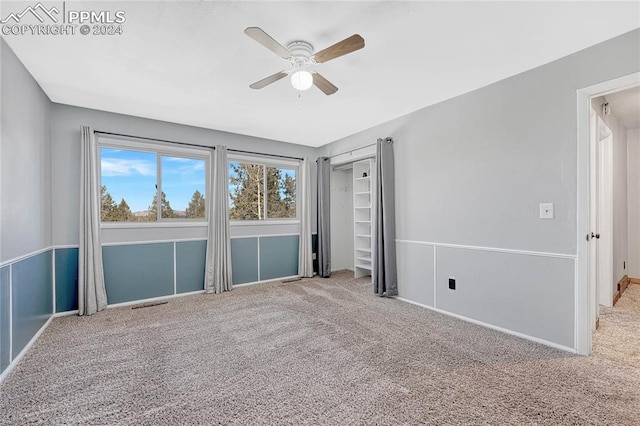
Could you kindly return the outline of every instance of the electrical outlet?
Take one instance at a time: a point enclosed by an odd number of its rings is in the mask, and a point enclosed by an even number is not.
[[[318,254],[314,253],[312,255],[312,260],[316,260],[317,259],[317,255]]]
[[[449,278],[448,282],[449,284],[449,289],[455,290],[456,288],[456,282],[455,278]]]

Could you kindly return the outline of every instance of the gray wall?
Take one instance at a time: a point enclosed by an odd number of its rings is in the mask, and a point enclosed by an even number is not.
[[[331,267],[332,271],[344,269],[354,270],[354,241],[353,182],[353,173],[351,168],[347,170],[332,170],[330,176],[330,206],[331,210],[330,215],[331,218],[330,231],[333,237],[331,241]]]
[[[49,247],[52,241],[51,196],[51,163],[50,118],[51,102],[12,51],[4,40],[0,40],[1,70],[1,87],[0,106],[1,110],[0,163],[0,263]]]
[[[0,349],[0,375],[4,372],[52,315],[53,311],[52,242],[51,189],[50,101],[5,42],[0,39],[0,58],[2,78],[0,84],[1,131],[0,140]]]
[[[628,243],[628,258],[629,262],[628,271],[628,275],[632,278],[640,279],[640,129],[635,129],[627,132],[628,164],[628,222],[629,228]]]
[[[640,29],[626,34],[551,63],[383,124],[323,147],[321,154],[331,155],[372,143],[379,137],[391,136],[395,139],[397,227],[397,236],[400,253],[400,296],[449,312],[568,348],[574,348],[574,266],[577,249],[576,219],[577,215],[577,89],[640,71]],[[539,203],[552,202],[555,206],[555,219],[539,220]],[[458,290],[448,290],[448,274],[465,277]],[[499,295],[501,303],[497,305],[478,295]],[[464,255],[448,249],[452,246],[468,246]],[[517,264],[504,257],[505,252],[519,254]],[[487,264],[502,265],[487,274]],[[535,279],[519,279],[534,273]],[[520,311],[526,318],[513,318]],[[504,259],[504,265],[494,259]],[[443,293],[447,299],[437,299]]]

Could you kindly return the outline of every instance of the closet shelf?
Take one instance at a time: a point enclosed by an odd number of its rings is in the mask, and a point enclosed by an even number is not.
[[[375,160],[371,159],[366,159],[353,163],[353,200],[354,212],[353,219],[354,251],[355,277],[357,278],[371,274],[372,270],[372,226],[374,194],[373,192],[375,180],[375,176],[371,176],[371,171],[375,169]]]

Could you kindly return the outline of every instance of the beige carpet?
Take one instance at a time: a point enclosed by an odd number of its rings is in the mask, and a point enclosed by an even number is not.
[[[633,364],[640,368],[640,285],[631,283],[613,308],[601,308],[600,315],[600,325],[593,337],[593,349],[595,356],[623,363]],[[640,411],[637,422],[640,424]]]
[[[353,280],[351,273],[336,273],[332,279],[311,279],[286,284],[276,283],[240,288],[222,295],[191,296],[172,300],[167,304],[143,309],[111,309],[89,318],[67,317],[56,319],[0,387],[0,424],[95,425],[323,424],[327,425],[374,424],[494,425],[563,424],[637,425],[640,420],[640,372],[637,364],[609,356],[578,357],[397,301],[374,297],[367,279]]]

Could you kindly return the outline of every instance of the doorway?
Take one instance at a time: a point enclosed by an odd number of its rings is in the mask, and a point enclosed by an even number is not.
[[[640,85],[640,72],[624,77],[592,86],[578,91],[578,234],[576,274],[576,347],[579,354],[588,355],[591,351],[591,335],[596,325],[600,305],[611,306],[616,296],[617,277],[628,264],[627,239],[614,240],[614,235],[623,229],[628,233],[626,204],[627,190],[626,146],[624,150],[624,170],[615,166],[620,163],[621,148],[615,145],[614,134],[624,127],[615,126],[611,130],[609,121],[601,119],[610,112],[600,110],[602,104],[592,106],[592,100],[599,97],[604,97],[636,87]],[[618,211],[614,211],[614,201],[620,199],[620,192],[624,192],[625,202],[623,215]],[[624,188],[614,188],[614,181],[621,181],[620,172],[624,172]],[[640,113],[640,104],[635,110]]]

